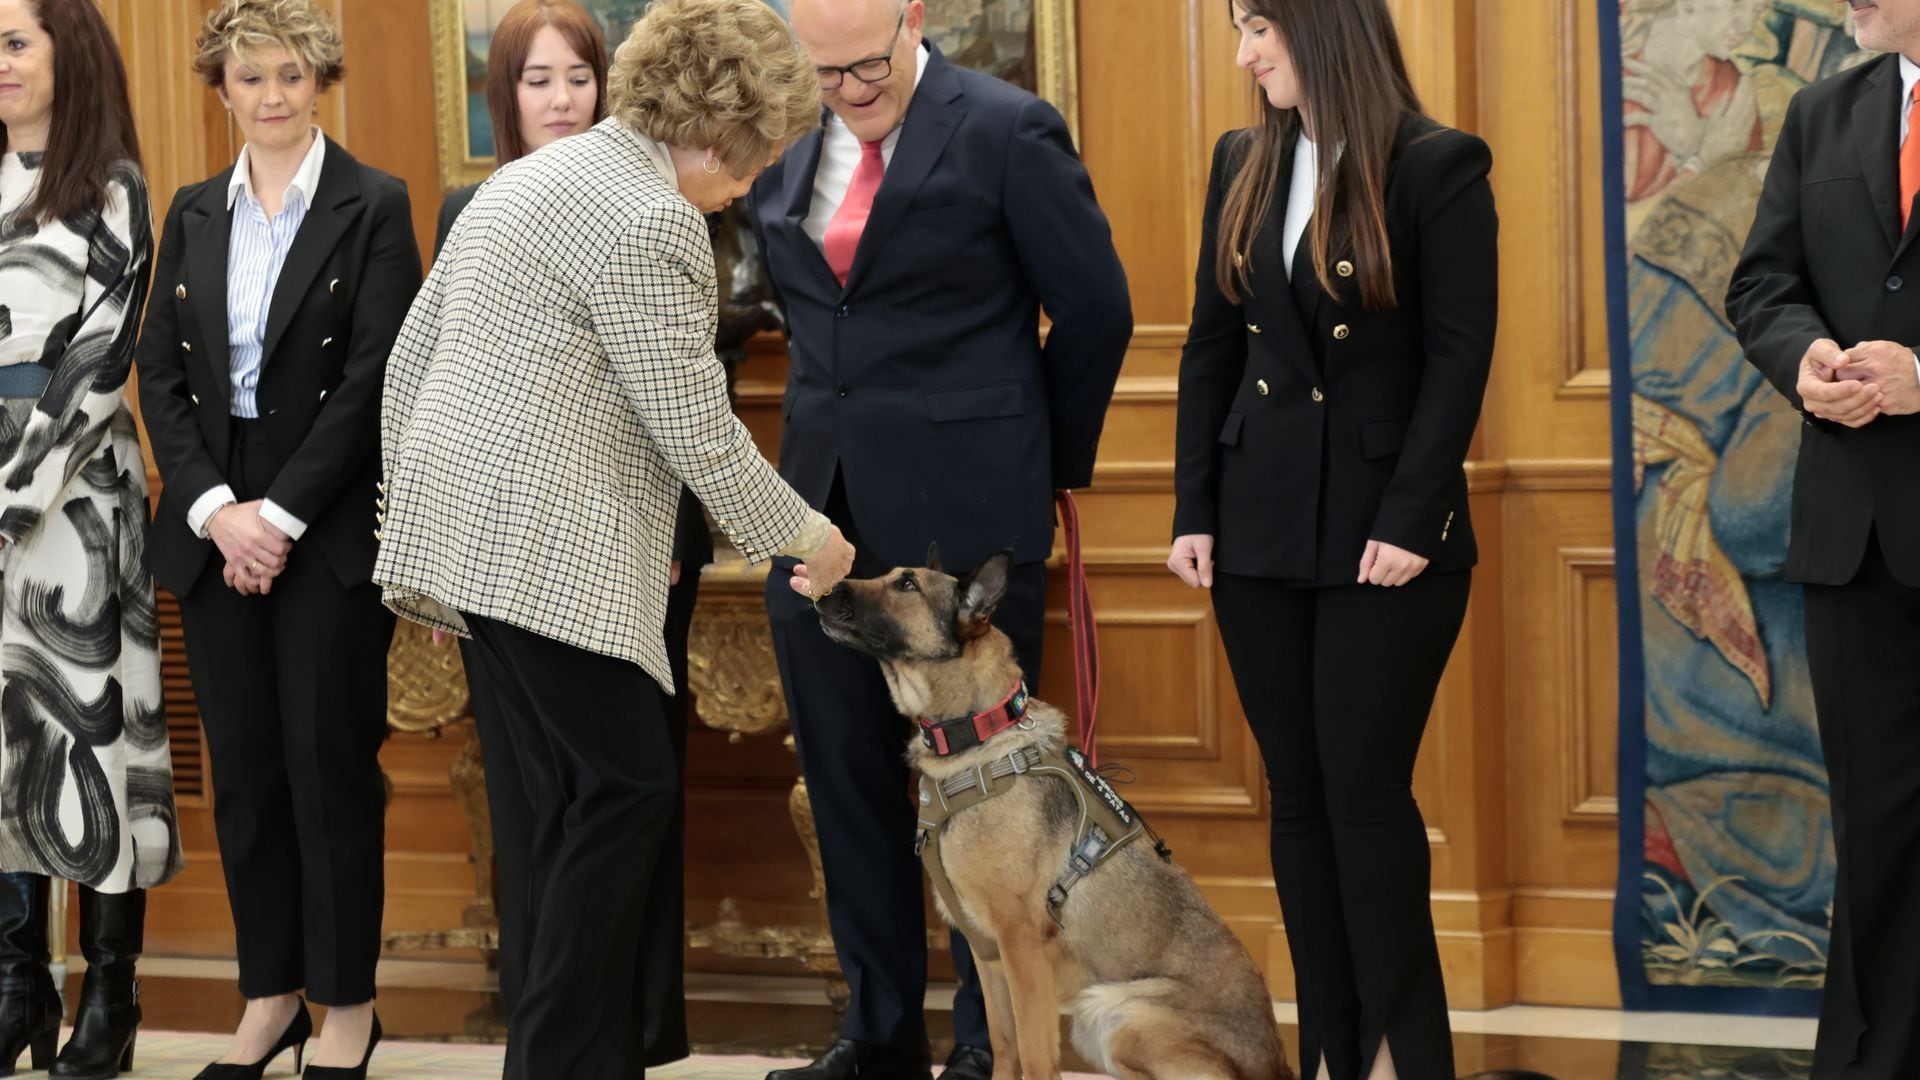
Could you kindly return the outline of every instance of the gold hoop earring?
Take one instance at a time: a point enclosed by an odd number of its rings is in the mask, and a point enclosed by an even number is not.
[[[710,175],[717,174],[720,170],[721,164],[716,157],[710,155],[702,162],[702,167],[705,172]]]

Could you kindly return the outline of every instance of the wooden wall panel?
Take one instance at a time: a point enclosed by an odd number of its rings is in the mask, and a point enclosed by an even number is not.
[[[1432,112],[1491,141],[1502,221],[1502,325],[1493,378],[1469,476],[1483,556],[1466,626],[1441,689],[1414,785],[1432,840],[1435,918],[1452,1002],[1466,1008],[1522,1002],[1594,1004],[1617,1000],[1607,929],[1615,847],[1615,644],[1607,465],[1606,357],[1595,33],[1598,0],[1391,0],[1416,85]],[[1085,0],[1077,6],[1082,148],[1129,274],[1137,329],[1108,421],[1093,489],[1080,498],[1106,674],[1102,728],[1106,753],[1139,776],[1130,791],[1267,971],[1276,993],[1291,994],[1291,973],[1268,864],[1265,784],[1206,601],[1163,571],[1170,519],[1174,406],[1211,148],[1218,135],[1254,117],[1253,87],[1234,63],[1235,34],[1220,0]],[[749,923],[804,925],[814,917],[804,853],[783,825],[796,762],[776,738],[730,741],[695,724],[690,751],[689,916],[706,923],[729,898]],[[322,123],[360,157],[407,180],[423,253],[439,203],[426,8],[422,0],[332,0],[344,24],[350,76],[323,106]],[[158,203],[180,184],[223,168],[237,148],[219,105],[185,70],[190,37],[207,0],[104,0],[126,47]],[[445,739],[396,738],[383,756],[396,790],[389,822],[388,927],[456,926],[472,891],[465,836],[444,778],[464,732]],[[182,803],[192,869],[154,897],[153,951],[220,952],[231,948],[209,813],[201,800]],[[777,341],[758,341],[739,375],[740,409],[764,451],[775,453],[786,362]],[[1072,709],[1063,581],[1055,579],[1044,692]],[[794,964],[697,955],[696,967],[792,972]]]

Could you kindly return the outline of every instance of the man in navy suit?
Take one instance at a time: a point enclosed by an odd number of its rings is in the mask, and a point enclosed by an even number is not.
[[[790,329],[790,359],[780,473],[845,530],[860,554],[856,577],[921,563],[936,540],[948,565],[970,570],[998,548],[1012,549],[1019,565],[996,622],[1012,637],[1030,686],[1038,678],[1055,492],[1090,484],[1099,434],[1133,328],[1126,280],[1105,219],[1061,115],[1042,99],[999,80],[955,66],[922,37],[922,0],[793,0],[792,29],[820,72],[827,122],[760,177],[753,190],[754,219]],[[819,835],[832,933],[852,997],[838,1043],[812,1066],[773,1073],[770,1080],[929,1076],[929,1041],[922,1011],[927,969],[924,897],[903,743],[908,734],[874,662],[827,640],[787,561],[770,573],[767,597],[776,650]],[[983,1001],[964,938],[954,933],[956,1046],[944,1076],[985,1080],[992,1066]],[[1038,325],[1043,307],[1053,323],[1043,346]]]

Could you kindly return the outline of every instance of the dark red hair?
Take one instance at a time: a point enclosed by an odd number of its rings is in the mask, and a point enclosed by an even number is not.
[[[127,161],[138,167],[141,159],[129,98],[126,71],[108,25],[92,0],[28,0],[29,8],[54,45],[54,96],[48,140],[34,197],[23,212],[38,223],[73,218],[102,207],[106,203],[108,177],[115,166]],[[8,135],[5,124],[0,124],[0,152],[7,151]]]
[[[489,49],[486,94],[499,165],[514,161],[530,152],[521,131],[517,88],[538,31],[553,26],[574,53],[591,67],[595,81],[596,97],[593,119],[595,124],[606,117],[608,54],[601,31],[591,16],[575,0],[521,0],[508,11],[493,34]]]

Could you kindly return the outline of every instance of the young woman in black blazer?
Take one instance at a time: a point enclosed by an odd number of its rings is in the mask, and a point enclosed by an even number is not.
[[[1462,467],[1482,402],[1495,332],[1497,230],[1485,143],[1426,118],[1410,85],[1385,0],[1322,3],[1234,0],[1239,59],[1262,91],[1260,126],[1226,134],[1215,148],[1192,325],[1180,372],[1173,569],[1190,586],[1209,588],[1237,687],[1269,772],[1274,873],[1297,976],[1303,1063],[1330,1080],[1454,1077],[1445,996],[1429,908],[1430,866],[1426,829],[1411,792],[1412,770],[1433,697],[1465,614],[1475,549]]]
[[[179,191],[167,216],[137,360],[142,411],[165,487],[149,531],[148,558],[156,579],[179,598],[188,664],[211,758],[216,830],[236,928],[240,990],[249,1002],[229,1054],[200,1075],[225,1080],[259,1077],[275,1053],[303,1044],[313,1027],[301,995],[329,1009],[308,1076],[362,1077],[380,1027],[372,1012],[383,903],[384,786],[377,755],[386,735],[386,654],[395,621],[370,580],[376,550],[379,410],[387,357],[422,275],[405,185],[355,159],[313,126],[316,97],[342,75],[340,36],[317,0],[224,0],[209,14],[197,44],[196,70],[218,91],[247,143],[235,167]]]

